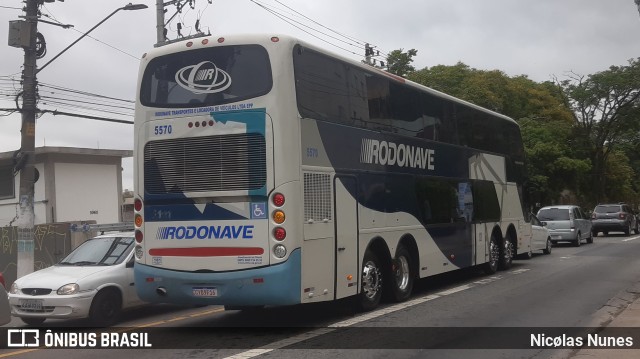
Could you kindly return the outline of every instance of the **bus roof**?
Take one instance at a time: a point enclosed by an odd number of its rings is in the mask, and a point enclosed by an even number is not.
[[[226,36],[217,36],[213,35],[173,42],[156,48],[143,55],[143,60],[145,57],[149,60],[152,58],[190,49],[209,47],[213,44],[217,46],[220,44],[228,45],[247,44],[260,44],[273,42],[288,43],[291,49],[297,44],[325,54],[370,72],[380,74],[396,81],[429,93],[440,98],[460,104],[489,114],[492,116],[517,124],[515,120],[507,116],[436,90],[393,74],[322,48],[299,39],[288,35],[274,34],[238,34]]]

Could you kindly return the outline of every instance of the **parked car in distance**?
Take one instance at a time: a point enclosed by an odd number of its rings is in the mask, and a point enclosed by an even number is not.
[[[9,303],[6,290],[5,290],[4,286],[0,286],[0,325],[4,325],[10,322],[11,320],[11,312]]]
[[[638,235],[639,231],[637,218],[633,210],[629,205],[622,203],[616,204],[600,204],[596,206],[592,214],[592,218],[593,228],[592,227],[593,236],[597,236],[600,231],[606,236],[610,232],[623,232],[627,235],[630,235],[632,230]]]
[[[541,250],[545,254],[550,254],[552,249],[552,244],[549,230],[546,226],[546,223],[542,222],[533,214],[531,214],[532,236],[532,250]]]
[[[142,304],[135,290],[133,270],[134,263],[133,250],[135,243],[133,232],[119,232],[99,236],[86,241],[76,248],[60,262],[50,267],[40,270],[17,279],[12,285],[9,292],[9,300],[11,307],[11,313],[29,325],[38,325],[50,318],[90,318],[93,324],[99,326],[107,326],[116,322],[122,309]]]
[[[547,206],[540,209],[537,214],[537,218],[541,221],[545,223],[549,231],[551,240],[553,244],[560,242],[571,242],[576,246],[580,246],[584,238],[589,243],[593,243],[592,228],[591,220],[583,214],[582,210],[577,205],[558,205],[556,206]]]

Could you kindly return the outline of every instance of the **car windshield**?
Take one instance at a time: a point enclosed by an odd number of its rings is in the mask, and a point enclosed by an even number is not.
[[[77,266],[96,265],[112,265],[122,263],[132,249],[134,241],[133,237],[104,237],[87,240],[74,250],[57,265],[73,265]]]
[[[538,212],[537,216],[539,220],[544,221],[550,221],[569,220],[570,218],[568,209],[550,208],[546,208],[548,209],[543,208]]]
[[[616,213],[620,212],[620,206],[618,205],[598,205],[600,206],[596,206],[595,211],[597,213]]]

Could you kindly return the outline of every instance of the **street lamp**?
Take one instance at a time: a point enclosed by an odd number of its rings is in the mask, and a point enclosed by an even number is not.
[[[115,10],[101,21],[89,30],[83,34],[77,39],[41,67],[36,70],[36,74],[43,70],[47,66],[74,45],[107,20],[116,13],[121,10],[136,10],[148,8],[148,6],[144,4],[134,4],[130,3],[126,5]]]
[[[37,24],[39,16],[38,8],[42,4],[42,0],[25,0],[25,17],[28,28],[28,45],[23,47],[25,52],[24,59],[23,82],[23,89],[22,93],[23,105],[21,109],[22,117],[20,159],[20,166],[16,166],[20,171],[19,211],[17,218],[18,229],[17,256],[17,278],[33,272],[34,266],[34,181],[35,169],[34,165],[35,143],[35,120],[37,108],[36,86],[37,82],[36,74],[42,70],[71,47],[120,10],[137,10],[147,8],[145,4],[129,4],[114,11],[68,46],[38,70],[36,63],[36,44]]]

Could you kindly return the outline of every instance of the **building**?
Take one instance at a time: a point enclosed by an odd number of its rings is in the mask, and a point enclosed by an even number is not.
[[[122,176],[122,158],[132,157],[132,150],[118,150],[60,147],[40,147],[35,150],[36,181],[34,191],[34,204],[35,224],[77,221],[95,221],[99,224],[121,222],[123,201]],[[0,153],[0,227],[14,225],[19,211],[19,172],[14,174],[15,159],[14,152]]]

